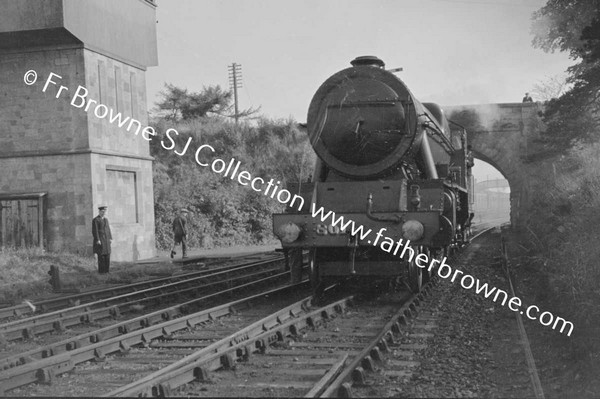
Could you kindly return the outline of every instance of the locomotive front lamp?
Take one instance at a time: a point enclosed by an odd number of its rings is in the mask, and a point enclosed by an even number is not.
[[[402,236],[406,239],[412,241],[416,241],[422,238],[424,233],[424,227],[422,223],[416,220],[407,220],[402,226]]]
[[[297,240],[303,230],[299,226],[291,222],[289,222],[281,226],[277,229],[276,234],[283,244],[284,243],[288,244]]]

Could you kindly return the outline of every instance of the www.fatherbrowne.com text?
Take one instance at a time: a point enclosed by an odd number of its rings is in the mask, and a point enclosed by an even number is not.
[[[400,239],[396,241],[384,235],[386,228],[382,228],[372,237],[372,229],[366,229],[352,220],[336,214],[312,203],[310,208],[312,217],[323,222],[331,221],[331,225],[338,228],[343,232],[379,248],[409,262],[415,262],[417,267],[436,272],[440,278],[449,279],[453,283],[457,282],[466,290],[474,289],[476,293],[490,299],[495,303],[500,299],[500,303],[512,310],[553,329],[560,327],[560,332],[566,331],[567,337],[572,334],[574,327],[572,323],[547,311],[540,313],[540,308],[534,305],[525,307],[519,297],[514,296],[509,299],[508,293],[495,287],[489,287],[487,283],[481,283],[479,279],[458,269],[454,269],[446,263],[447,258],[434,259],[423,253],[416,254],[414,249],[410,245],[410,240]],[[280,188],[281,182],[254,176],[246,170],[240,170],[241,162],[232,158],[228,161],[218,158],[208,161],[207,156],[217,151],[207,143],[196,146],[194,157],[197,164],[202,167],[209,167],[213,172],[237,181],[240,185],[246,186],[287,206],[301,210],[304,206],[304,198],[296,194],[292,195],[288,190]],[[91,98],[87,89],[79,84],[71,98],[70,105],[94,114],[98,119],[106,119],[109,123],[117,126],[134,135],[140,135],[145,140],[150,141],[158,134],[152,126],[142,126],[141,122],[129,116],[126,116]],[[176,155],[183,156],[191,146],[193,138],[189,138],[182,149],[178,150],[173,137],[179,135],[176,129],[170,128],[165,133],[167,141],[161,139],[161,146],[166,150],[172,150]],[[55,98],[59,98],[70,89],[60,84],[61,76],[51,72],[45,82],[41,92],[46,93],[51,86],[56,90]],[[30,86],[36,83],[38,76],[36,71],[30,70],[25,73],[23,81]]]

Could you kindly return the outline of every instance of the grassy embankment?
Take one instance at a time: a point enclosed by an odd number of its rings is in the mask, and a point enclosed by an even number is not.
[[[600,144],[572,149],[568,155],[538,164],[540,170],[544,170],[536,184],[532,214],[519,246],[528,253],[522,263],[539,277],[535,281],[538,293],[536,300],[549,306],[548,310],[571,321],[575,327],[572,337],[561,336],[555,344],[562,345],[576,359],[587,367],[600,364],[600,341],[598,337],[600,330],[600,291],[598,287],[600,277]]]
[[[11,303],[17,303],[26,298],[33,299],[44,296],[48,296],[53,293],[48,272],[51,265],[57,266],[60,272],[62,285],[64,290],[79,290],[83,291],[92,287],[126,283],[173,273],[173,265],[142,265],[130,263],[111,263],[111,272],[106,275],[98,275],[96,258],[84,257],[65,252],[61,253],[54,253],[46,252],[38,248],[30,249],[5,249],[0,252],[0,302]]]

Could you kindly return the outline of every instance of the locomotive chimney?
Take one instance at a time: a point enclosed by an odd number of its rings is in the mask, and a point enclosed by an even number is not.
[[[382,60],[375,56],[360,56],[355,58],[355,59],[351,61],[351,65],[355,67],[358,66],[372,66],[382,68],[384,68],[385,64]]]

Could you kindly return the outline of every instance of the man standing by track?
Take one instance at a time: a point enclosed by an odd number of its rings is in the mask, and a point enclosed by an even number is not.
[[[172,259],[176,253],[175,250],[175,246],[181,244],[182,248],[182,258],[187,258],[187,249],[186,240],[187,236],[186,223],[187,209],[181,209],[179,215],[174,218],[172,226],[173,230],[174,237],[174,241],[170,255]]]
[[[108,220],[106,217],[107,206],[98,206],[99,214],[92,221],[93,246],[94,252],[98,257],[98,270],[101,275],[109,272],[111,247],[112,236]]]

